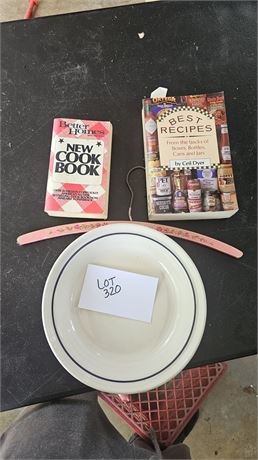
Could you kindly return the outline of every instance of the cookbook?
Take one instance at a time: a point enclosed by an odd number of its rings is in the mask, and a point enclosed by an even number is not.
[[[96,121],[55,118],[53,124],[53,129],[47,186],[45,202],[45,212],[52,216],[65,217],[107,219],[108,214],[109,182],[110,174],[112,131],[112,126],[110,122],[106,121]]]
[[[143,107],[142,114],[148,209],[149,220],[178,220],[224,218],[229,217],[237,212],[238,206],[233,172],[224,95],[223,92],[207,94],[180,96],[158,97],[143,100]]]

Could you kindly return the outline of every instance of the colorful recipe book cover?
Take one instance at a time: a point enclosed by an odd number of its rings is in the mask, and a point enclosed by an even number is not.
[[[56,118],[53,123],[53,129],[50,158],[45,205],[45,212],[52,216],[86,218],[106,219],[108,215],[108,203],[111,155],[112,133],[112,123],[105,121],[96,121]]]
[[[231,158],[225,102],[223,92],[218,93],[183,96],[176,96],[147,99],[143,99],[143,109],[142,113],[148,204],[148,214],[150,220],[174,220],[222,218],[229,217],[237,212],[238,207]]]

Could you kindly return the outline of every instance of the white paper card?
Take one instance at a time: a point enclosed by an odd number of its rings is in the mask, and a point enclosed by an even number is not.
[[[168,88],[160,87],[156,88],[151,94],[151,98],[160,97],[165,97],[167,96]]]
[[[147,322],[151,323],[153,309],[158,282],[158,278],[134,273],[96,265],[88,264],[79,302],[79,307],[81,308],[121,317]]]

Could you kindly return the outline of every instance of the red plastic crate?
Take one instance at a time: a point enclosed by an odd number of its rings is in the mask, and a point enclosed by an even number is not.
[[[99,396],[117,413],[128,423],[137,434],[143,438],[148,439],[151,427],[155,430],[160,447],[164,448],[172,444],[180,434],[199,407],[201,403],[207,396],[210,390],[221,377],[227,368],[227,365],[223,363],[217,363],[183,371],[174,378],[160,387],[144,393],[129,395],[123,395],[100,393]]]

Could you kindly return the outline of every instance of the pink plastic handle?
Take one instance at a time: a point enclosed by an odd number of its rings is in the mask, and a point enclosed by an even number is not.
[[[25,14],[24,19],[28,19],[32,18],[33,14],[33,10],[38,6],[38,0],[29,0],[29,4]]]
[[[169,236],[184,239],[210,248],[236,258],[240,258],[243,256],[243,252],[236,248],[228,244],[207,236],[198,233],[183,229],[159,224],[154,224],[149,222],[125,221],[107,221],[103,222],[97,221],[92,222],[84,222],[61,225],[47,228],[35,231],[22,235],[17,238],[17,243],[20,245],[24,245],[43,240],[52,238],[74,234],[85,233],[96,228],[112,224],[126,223],[129,224],[139,224],[156,230]]]

